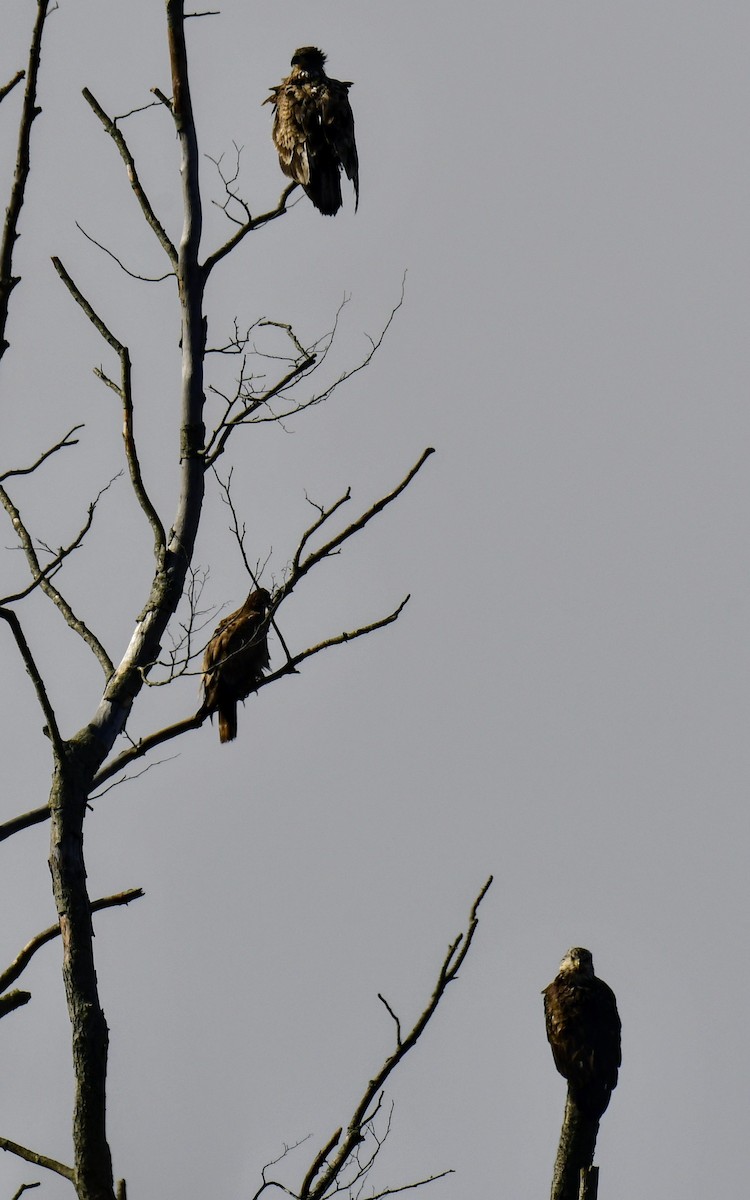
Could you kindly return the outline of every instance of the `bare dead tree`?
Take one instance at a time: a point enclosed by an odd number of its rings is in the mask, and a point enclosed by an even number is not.
[[[202,649],[200,631],[205,622],[193,554],[201,520],[208,473],[233,439],[258,422],[287,420],[320,404],[373,358],[400,306],[400,300],[360,361],[328,383],[307,383],[326,361],[338,324],[312,340],[300,338],[289,323],[265,318],[235,328],[222,346],[207,347],[206,285],[216,268],[252,234],[285,215],[293,184],[283,190],[276,206],[255,216],[237,189],[237,176],[217,166],[225,195],[220,207],[233,228],[228,239],[201,258],[203,215],[199,155],[185,39],[186,14],[184,0],[164,0],[172,94],[155,87],[153,106],[171,121],[180,153],[182,228],[178,242],[171,239],[150,198],[123,130],[123,118],[112,118],[88,88],[82,96],[122,161],[131,192],[165,262],[164,274],[147,278],[174,280],[180,327],[181,379],[172,454],[179,463],[179,484],[169,520],[160,515],[142,468],[136,428],[138,405],[128,338],[110,325],[99,301],[86,294],[59,256],[52,259],[58,276],[115,363],[94,368],[98,380],[120,400],[124,467],[134,499],[150,532],[153,560],[150,580],[123,656],[114,657],[88,616],[76,610],[63,583],[66,563],[85,546],[108,482],[91,501],[62,546],[53,547],[35,532],[15,489],[22,478],[40,477],[51,460],[77,451],[80,424],[40,449],[29,465],[0,466],[0,500],[26,564],[25,581],[0,597],[0,617],[33,686],[51,756],[52,779],[48,802],[0,825],[0,842],[42,821],[50,821],[49,864],[58,922],[32,938],[0,976],[0,1017],[30,1003],[31,993],[11,988],[40,949],[59,937],[71,1039],[74,1084],[70,1165],[0,1136],[0,1148],[67,1179],[81,1200],[125,1200],[125,1182],[115,1182],[107,1125],[107,1071],[109,1040],[95,969],[93,914],[138,899],[140,888],[92,901],[87,889],[83,831],[90,801],[124,778],[123,771],[158,746],[201,726],[207,714],[199,709],[117,751],[115,747],[143,690],[197,673]],[[426,1028],[471,947],[487,882],[474,904],[467,930],[450,944],[428,1004],[406,1035],[390,1003],[382,1001],[396,1026],[396,1047],[367,1085],[345,1129],[338,1130],[314,1157],[296,1194],[300,1200],[321,1200],[362,1186],[386,1138],[390,1122],[383,1105],[383,1086]],[[314,505],[316,515],[289,556],[287,573],[273,595],[267,620],[278,630],[286,661],[260,683],[258,691],[299,670],[308,658],[382,629],[398,619],[409,597],[383,616],[371,614],[348,630],[326,633],[312,646],[289,650],[277,625],[282,605],[315,569],[337,554],[408,488],[433,452],[428,447],[398,481],[342,525],[337,524],[353,498],[350,487],[330,502]],[[51,687],[27,637],[30,597],[43,596],[103,672],[103,692],[92,703],[89,719],[73,736],[65,736]],[[18,151],[0,243],[0,358],[8,347],[5,334],[11,296],[21,279],[14,272],[14,253],[29,178],[32,124],[40,111],[36,97],[48,0],[38,0],[27,66],[0,88],[1,103],[26,79],[18,124]],[[240,370],[230,390],[206,380],[206,359],[211,354],[240,358]],[[249,575],[257,574],[246,553],[241,520],[226,486],[237,542]],[[127,267],[121,256],[86,234],[131,276],[146,279]],[[206,429],[207,395],[219,402],[219,417]],[[282,338],[282,350],[257,340],[265,336]],[[383,1197],[441,1176],[376,1193]],[[171,637],[173,646],[163,657],[162,644]],[[272,1185],[264,1175],[258,1194]]]
[[[582,1114],[568,1093],[566,1102],[560,1139],[553,1172],[551,1200],[579,1200],[579,1195],[595,1200],[598,1177],[598,1169],[592,1166],[600,1120]]]

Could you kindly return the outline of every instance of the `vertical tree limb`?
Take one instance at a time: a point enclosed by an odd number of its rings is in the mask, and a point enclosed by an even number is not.
[[[581,1184],[581,1171],[588,1173],[592,1165],[599,1126],[599,1119],[585,1117],[567,1095],[560,1140],[554,1167],[551,1194],[551,1200],[579,1200],[579,1188]],[[590,1198],[596,1193],[589,1191],[585,1194]]]
[[[13,275],[13,254],[16,241],[19,237],[18,228],[19,220],[24,201],[26,184],[30,169],[30,141],[32,123],[41,111],[36,104],[38,74],[40,65],[42,37],[50,0],[38,0],[36,19],[32,35],[18,139],[15,172],[0,242],[0,359],[8,347],[5,335],[11,293],[19,281],[19,277]]]

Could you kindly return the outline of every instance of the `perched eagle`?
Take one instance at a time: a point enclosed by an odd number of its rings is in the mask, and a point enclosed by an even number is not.
[[[621,1064],[621,1025],[614,994],[607,984],[595,976],[591,952],[586,949],[575,947],[569,950],[561,962],[557,976],[543,991],[547,1035],[557,1069],[567,1080],[572,1101],[584,1116],[598,1120],[606,1110],[618,1079],[618,1069]]]
[[[203,663],[204,712],[218,713],[219,736],[222,743],[233,740],[237,733],[237,702],[244,699],[255,690],[269,664],[266,630],[264,624],[266,610],[270,602],[270,593],[261,587],[251,592],[242,606],[220,622],[206,648]]]
[[[359,192],[358,159],[354,133],[354,122],[348,96],[351,83],[328,78],[324,70],[326,56],[319,48],[308,46],[296,50],[291,61],[292,72],[271,90],[271,94],[264,102],[274,106],[273,140],[278,153],[282,171],[302,187],[317,209],[324,215],[335,215],[342,205],[340,171],[344,170],[354,186],[356,211]]]

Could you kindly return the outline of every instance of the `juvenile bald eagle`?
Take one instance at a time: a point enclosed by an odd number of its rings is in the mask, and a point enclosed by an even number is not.
[[[316,47],[308,46],[296,50],[291,61],[291,73],[273,88],[264,102],[274,106],[272,137],[277,150],[282,171],[302,187],[317,209],[324,215],[334,215],[342,205],[340,171],[344,170],[354,186],[356,211],[359,192],[358,159],[354,133],[354,122],[348,96],[351,83],[328,78],[324,70],[326,55]]]
[[[547,1034],[557,1071],[567,1079],[571,1100],[584,1116],[598,1120],[606,1110],[618,1079],[618,1069],[621,1064],[621,1025],[614,994],[607,984],[595,976],[591,952],[575,946],[569,950],[561,962],[557,976],[543,991]]]
[[[233,740],[237,733],[237,702],[244,699],[255,690],[269,664],[267,637],[263,624],[271,596],[267,590],[261,588],[251,592],[243,605],[220,622],[206,648],[203,663],[204,712],[218,713],[219,736],[222,743]]]

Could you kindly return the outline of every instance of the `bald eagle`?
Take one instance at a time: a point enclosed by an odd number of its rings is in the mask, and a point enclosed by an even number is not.
[[[221,744],[233,740],[237,733],[237,702],[244,699],[256,689],[269,665],[266,629],[264,625],[266,610],[270,602],[270,593],[261,587],[251,592],[243,605],[220,622],[206,648],[203,661],[203,680],[204,698],[202,711],[212,714],[218,712],[219,735]]]
[[[342,205],[340,171],[344,170],[354,186],[356,211],[359,192],[358,159],[354,133],[354,122],[348,96],[351,83],[328,78],[324,70],[326,55],[317,47],[307,46],[296,50],[291,61],[292,72],[273,88],[264,102],[274,106],[272,137],[277,150],[282,171],[302,187],[317,209],[324,215],[335,215]]]
[[[569,950],[561,962],[557,976],[543,991],[547,1035],[557,1069],[568,1081],[570,1098],[584,1116],[598,1120],[606,1110],[618,1079],[618,1070],[621,1064],[621,1025],[614,994],[606,983],[595,976],[591,952],[575,946]]]

